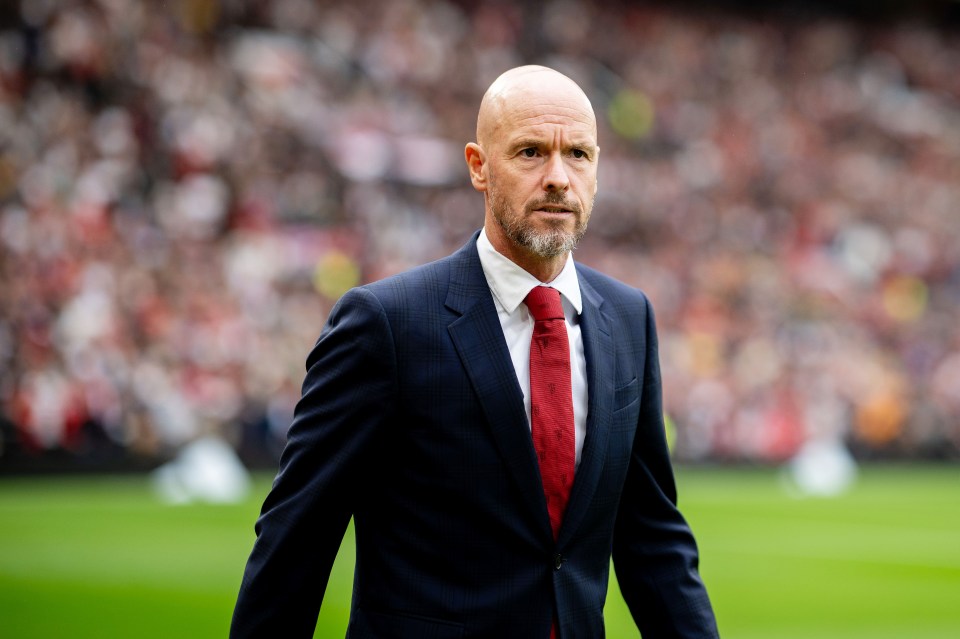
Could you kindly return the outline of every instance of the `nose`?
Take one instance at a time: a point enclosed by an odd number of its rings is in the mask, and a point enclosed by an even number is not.
[[[545,172],[543,177],[542,188],[548,192],[561,192],[566,190],[569,186],[569,178],[561,153],[552,153],[549,157],[545,165]]]

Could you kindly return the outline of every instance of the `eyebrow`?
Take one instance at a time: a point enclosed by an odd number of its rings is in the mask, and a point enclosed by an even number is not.
[[[544,141],[536,138],[520,138],[512,143],[509,148],[512,150],[518,150],[530,147],[539,147],[544,145]]]
[[[529,137],[525,137],[517,140],[508,147],[511,152],[532,147],[539,148],[548,144],[544,139]],[[564,147],[564,150],[572,149],[576,148],[591,151],[596,148],[595,144],[586,140],[576,140]]]

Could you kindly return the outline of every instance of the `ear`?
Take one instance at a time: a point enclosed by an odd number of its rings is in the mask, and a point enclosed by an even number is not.
[[[465,150],[465,158],[473,187],[478,191],[487,191],[486,161],[485,154],[481,146],[477,143],[471,142],[466,145]]]

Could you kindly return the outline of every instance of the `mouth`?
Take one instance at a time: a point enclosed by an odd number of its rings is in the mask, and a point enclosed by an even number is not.
[[[571,215],[577,213],[574,209],[558,205],[547,204],[533,206],[533,212],[542,213],[553,215]]]

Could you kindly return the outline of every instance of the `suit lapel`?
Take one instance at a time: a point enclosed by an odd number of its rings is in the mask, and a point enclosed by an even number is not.
[[[591,501],[599,480],[606,456],[611,411],[613,403],[614,385],[612,366],[615,359],[614,346],[610,331],[608,318],[603,311],[603,299],[584,277],[583,273],[579,271],[578,276],[583,302],[583,310],[581,316],[581,329],[586,361],[588,392],[588,413],[584,445],[558,541],[561,545],[575,533]]]
[[[462,315],[449,325],[448,330],[463,366],[479,399],[500,454],[519,488],[519,492],[546,535],[552,536],[536,455],[531,439],[523,402],[523,397],[503,334],[492,295],[485,279],[475,245],[476,234],[472,241],[457,253],[452,268],[446,307]]]
[[[531,438],[523,404],[523,397],[503,335],[492,296],[483,273],[475,245],[476,234],[457,254],[452,266],[446,306],[461,316],[449,325],[448,330],[463,366],[479,399],[500,454],[519,488],[519,492],[545,536],[552,537],[537,459]],[[603,299],[582,274],[578,273],[583,303],[581,330],[586,361],[588,389],[588,414],[584,446],[558,542],[562,544],[575,533],[592,499],[600,478],[606,456],[615,381],[612,370],[615,354],[609,319],[603,311]]]

